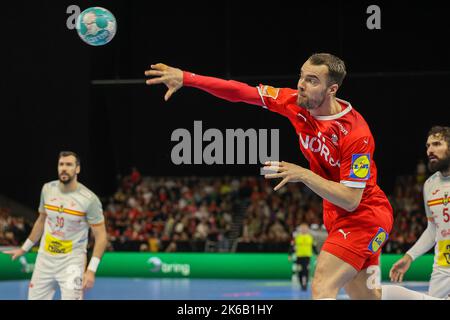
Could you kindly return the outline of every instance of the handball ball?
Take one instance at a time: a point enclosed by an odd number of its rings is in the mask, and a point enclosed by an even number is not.
[[[100,46],[109,43],[115,35],[117,26],[115,16],[108,10],[101,7],[91,7],[81,12],[77,19],[76,26],[77,32],[81,39],[88,44],[94,46]]]

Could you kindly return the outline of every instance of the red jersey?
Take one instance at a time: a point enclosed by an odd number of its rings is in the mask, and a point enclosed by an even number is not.
[[[258,90],[265,108],[283,115],[287,117],[295,128],[298,135],[300,148],[310,165],[310,170],[328,180],[339,182],[349,187],[356,188],[365,188],[359,207],[351,214],[354,215],[358,212],[379,205],[386,206],[387,198],[377,184],[377,169],[373,157],[375,149],[375,143],[368,125],[362,116],[346,100],[336,99],[342,107],[341,113],[329,116],[313,116],[304,108],[297,105],[297,90],[285,88],[279,89],[268,86],[260,85]],[[324,211],[332,210],[338,213],[347,213],[344,209],[338,207],[324,199]]]
[[[195,73],[183,72],[183,85],[200,88],[220,98],[235,102],[242,102],[262,106],[285,116],[291,121],[299,137],[300,148],[310,164],[310,170],[326,179],[340,183],[352,188],[365,188],[358,208],[354,212],[348,212],[324,199],[324,223],[328,232],[328,237],[321,249],[332,254],[353,266],[358,271],[373,265],[377,265],[382,246],[387,240],[393,224],[392,209],[384,193],[376,184],[377,170],[373,158],[375,143],[369,128],[362,116],[346,101],[337,99],[343,109],[340,113],[329,116],[313,116],[304,108],[297,106],[297,91],[292,89],[279,89],[262,85],[256,88],[236,81],[196,75]]]

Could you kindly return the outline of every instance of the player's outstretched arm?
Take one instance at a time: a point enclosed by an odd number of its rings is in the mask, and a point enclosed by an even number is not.
[[[38,219],[35,222],[32,230],[29,236],[21,248],[3,251],[3,253],[11,255],[12,260],[14,260],[21,256],[30,250],[34,245],[40,238],[42,235],[44,228],[46,216],[46,213],[40,211]]]
[[[256,87],[252,87],[244,83],[231,80],[224,80],[219,78],[203,76],[181,70],[177,68],[171,67],[162,63],[157,63],[159,64],[151,65],[151,69],[145,71],[145,75],[153,78],[146,81],[147,85],[161,84],[161,83],[166,85],[168,89],[164,98],[166,101],[178,90],[183,86],[188,86],[197,88],[205,91],[217,97],[233,102],[242,102],[262,106],[263,103]]]

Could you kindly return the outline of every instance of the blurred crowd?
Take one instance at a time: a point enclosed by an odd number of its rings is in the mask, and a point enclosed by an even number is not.
[[[22,217],[12,216],[9,208],[4,208],[0,207],[0,246],[16,246],[20,245],[24,242],[31,231],[32,226],[31,222],[27,221]]]
[[[245,217],[242,229],[242,234],[238,241],[245,242],[286,242],[290,241],[291,236],[298,224],[304,222],[310,225],[315,224],[319,225],[323,224],[322,217],[322,203],[321,199],[302,184],[288,184],[277,192],[273,192],[274,184],[261,177],[256,178],[249,178],[253,183],[252,191],[248,200],[248,205],[245,211]]]
[[[232,221],[233,206],[240,195],[242,189],[238,180],[227,178],[170,177],[142,178],[135,168],[132,174],[121,179],[119,187],[116,193],[104,203],[104,211],[107,222],[107,229],[111,244],[110,250],[166,251],[164,252],[180,251],[180,246],[188,246],[192,241],[203,242],[207,240],[215,242],[222,241],[230,232]],[[188,251],[188,247],[182,251]]]
[[[137,169],[133,168],[130,174],[119,179],[117,191],[110,197],[103,200],[104,211],[110,243],[108,251],[147,251],[158,252],[203,251],[208,243],[214,244],[214,251],[252,251],[277,250],[286,252],[292,235],[296,227],[303,222],[315,226],[322,226],[322,200],[303,184],[290,183],[277,192],[272,192],[275,182],[259,177],[142,177]],[[422,162],[414,176],[399,177],[393,193],[389,198],[394,210],[394,228],[383,251],[389,253],[403,253],[415,242],[426,227],[427,221],[423,208],[422,190],[423,184],[427,177],[425,166]],[[18,245],[23,242],[31,229],[31,224],[22,218],[11,216],[7,209],[0,209],[0,245]]]
[[[423,190],[424,183],[428,177],[425,164],[419,161],[415,175],[401,176],[397,178],[393,194],[389,196],[389,199],[394,211],[394,225],[388,241],[383,252],[394,253],[404,253],[416,242],[427,226],[427,218],[424,211]]]

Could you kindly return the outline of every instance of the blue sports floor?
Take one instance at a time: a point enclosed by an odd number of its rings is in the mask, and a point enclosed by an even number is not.
[[[288,280],[235,280],[213,279],[139,279],[117,278],[97,278],[94,288],[86,292],[85,300],[228,300],[310,300],[311,290],[301,291],[298,285]],[[0,281],[0,300],[22,300],[27,298],[28,280],[21,281]],[[417,291],[424,292],[428,291],[428,282],[404,282],[403,286]],[[337,299],[349,299],[344,291],[341,291]],[[61,298],[58,291],[54,299]]]

